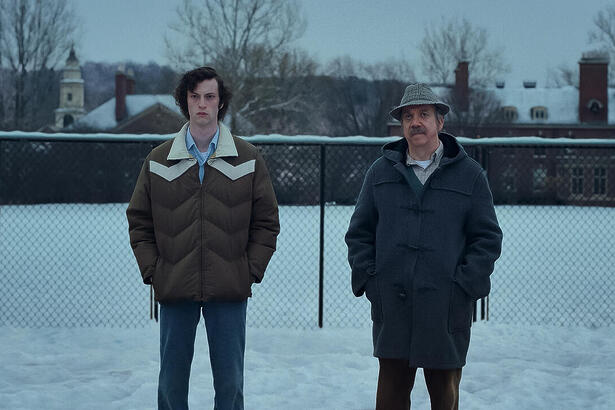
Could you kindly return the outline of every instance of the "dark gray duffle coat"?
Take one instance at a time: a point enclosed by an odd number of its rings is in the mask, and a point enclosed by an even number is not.
[[[441,132],[439,137],[445,149],[439,166],[424,184],[422,194],[415,191],[416,181],[412,169],[405,166],[406,139],[384,145],[382,156],[374,162],[367,172],[346,236],[352,276],[352,290],[357,297],[365,293],[371,304],[374,352],[375,357],[408,359],[411,367],[434,368],[459,368],[465,365],[472,320],[472,302],[490,292],[490,275],[501,250],[502,233],[498,224],[491,194],[485,174],[479,164],[469,157],[453,136]]]

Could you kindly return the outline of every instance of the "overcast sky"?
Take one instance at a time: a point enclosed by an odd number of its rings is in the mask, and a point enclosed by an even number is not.
[[[508,85],[520,85],[523,80],[536,80],[539,86],[545,85],[548,70],[563,64],[575,67],[583,52],[592,49],[587,40],[594,15],[608,4],[615,4],[613,0],[432,0],[425,1],[407,0],[299,0],[309,25],[304,35],[296,44],[324,63],[337,56],[348,55],[356,59],[371,63],[402,56],[416,66],[415,73],[419,80],[424,78],[420,65],[418,46],[428,25],[437,25],[443,17],[462,16],[488,31],[491,45],[501,49],[512,71],[503,78]],[[77,48],[81,61],[125,62],[130,61],[144,63],[152,61],[162,64],[171,64],[166,58],[163,38],[169,23],[175,20],[175,9],[182,0],[71,0],[76,7],[77,16],[82,20],[82,31]]]

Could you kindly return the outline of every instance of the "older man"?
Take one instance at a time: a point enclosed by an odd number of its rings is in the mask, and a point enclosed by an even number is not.
[[[384,146],[382,156],[374,162],[367,172],[346,236],[350,264],[352,271],[352,289],[356,296],[366,295],[371,304],[374,354],[379,360],[379,370],[376,409],[410,409],[410,396],[417,367],[423,370],[433,409],[458,409],[459,386],[469,344],[473,302],[490,292],[490,275],[501,250],[502,233],[498,225],[491,194],[485,174],[478,163],[471,159],[452,135],[441,132],[449,106],[440,100],[426,84],[412,84],[407,87],[399,106],[391,111],[391,116],[401,121],[404,138]]]

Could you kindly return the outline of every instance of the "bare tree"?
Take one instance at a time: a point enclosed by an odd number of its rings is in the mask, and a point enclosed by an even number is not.
[[[13,127],[20,129],[24,127],[27,113],[26,107],[36,92],[40,95],[45,95],[48,91],[47,87],[49,78],[53,77],[52,69],[56,66],[67,53],[73,42],[73,38],[77,25],[75,15],[65,0],[13,0],[15,1],[0,1],[0,51],[2,68],[8,69],[13,82],[13,105],[12,109],[13,117]]]
[[[579,76],[578,67],[576,68],[571,67],[565,64],[562,64],[555,68],[550,68],[548,72],[547,82],[547,86],[559,88],[565,86],[573,86],[577,88],[579,87]]]
[[[447,21],[443,19],[441,24],[434,24],[425,29],[425,33],[420,45],[421,61],[424,73],[430,81],[442,83],[451,83],[454,77],[454,71],[459,61],[469,61],[472,67],[471,84],[484,86],[494,81],[496,77],[508,71],[508,67],[505,63],[501,50],[489,47],[487,31],[483,28],[474,26],[470,21],[453,17]]]
[[[7,96],[6,94],[9,87],[8,81],[8,74],[4,67],[3,62],[3,51],[0,43],[0,130],[5,128],[7,125],[7,113],[5,108]],[[3,20],[0,16],[0,34],[4,33],[3,32]]]
[[[416,81],[413,67],[408,61],[400,58],[390,58],[386,60],[365,66],[365,70],[371,80],[396,80],[407,84]]]
[[[390,58],[386,60],[370,64],[361,62],[347,55],[334,58],[327,63],[323,71],[324,75],[341,78],[352,77],[364,78],[370,80],[396,80],[407,83],[415,82],[415,75],[412,65],[406,60],[399,58]]]
[[[590,43],[607,52],[610,56],[609,73],[610,83],[615,82],[615,5],[607,5],[603,10],[600,10],[593,19],[594,27],[589,32],[588,37]]]
[[[306,24],[296,0],[197,0],[185,0],[177,10],[177,21],[170,27],[176,38],[167,36],[166,41],[168,56],[172,64],[183,70],[203,65],[212,65],[228,80],[235,95],[230,111],[231,124],[235,131],[249,130],[253,118],[267,109],[282,110],[298,109],[302,100],[301,95],[289,95],[283,92],[280,82],[267,80],[279,78],[300,78],[314,73],[315,63],[308,55],[294,51],[291,44],[303,34]],[[178,46],[177,39],[181,40],[185,46]]]
[[[330,90],[326,97],[327,103],[330,108],[325,113],[330,124],[330,133],[335,136],[350,135],[383,136],[387,134],[387,124],[390,119],[388,114],[391,108],[399,102],[405,85],[414,80],[414,73],[409,64],[399,60],[389,60],[385,62],[370,64],[362,63],[348,56],[342,56],[332,60],[327,64],[324,72],[327,76],[328,82],[326,89]]]
[[[455,135],[473,138],[479,135],[483,126],[500,121],[501,110],[501,105],[499,100],[495,95],[492,90],[474,87],[469,90],[467,109],[466,111],[457,108],[462,107],[466,104],[458,99],[461,97],[452,89],[444,98],[447,103],[452,107],[447,119],[446,124]]]

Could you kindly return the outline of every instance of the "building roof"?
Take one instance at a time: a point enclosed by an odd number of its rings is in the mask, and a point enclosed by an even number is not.
[[[512,88],[493,88],[489,90],[493,92],[500,102],[502,107],[508,106],[512,106],[516,107],[518,115],[517,123],[558,124],[569,124],[578,123],[579,90],[572,86],[557,88],[526,88],[522,87]],[[531,119],[531,109],[534,107],[546,107],[548,115],[546,119]]]
[[[115,97],[114,97],[102,104],[74,123],[73,128],[89,128],[104,131],[112,130],[119,125],[115,117]],[[135,116],[156,104],[161,104],[170,110],[183,117],[180,109],[176,104],[173,95],[126,95],[126,116],[124,121]]]
[[[502,107],[512,106],[517,109],[518,117],[514,124],[579,124],[579,90],[573,86],[567,86],[556,88],[539,87],[533,88],[527,88],[522,87],[507,87],[501,88],[489,87],[485,90],[493,92]],[[609,88],[607,92],[609,100],[608,109],[608,124],[615,124],[615,88]],[[532,107],[547,107],[547,119],[531,119],[531,111]],[[440,97],[444,97],[453,90],[453,86],[431,86],[432,90]]]

